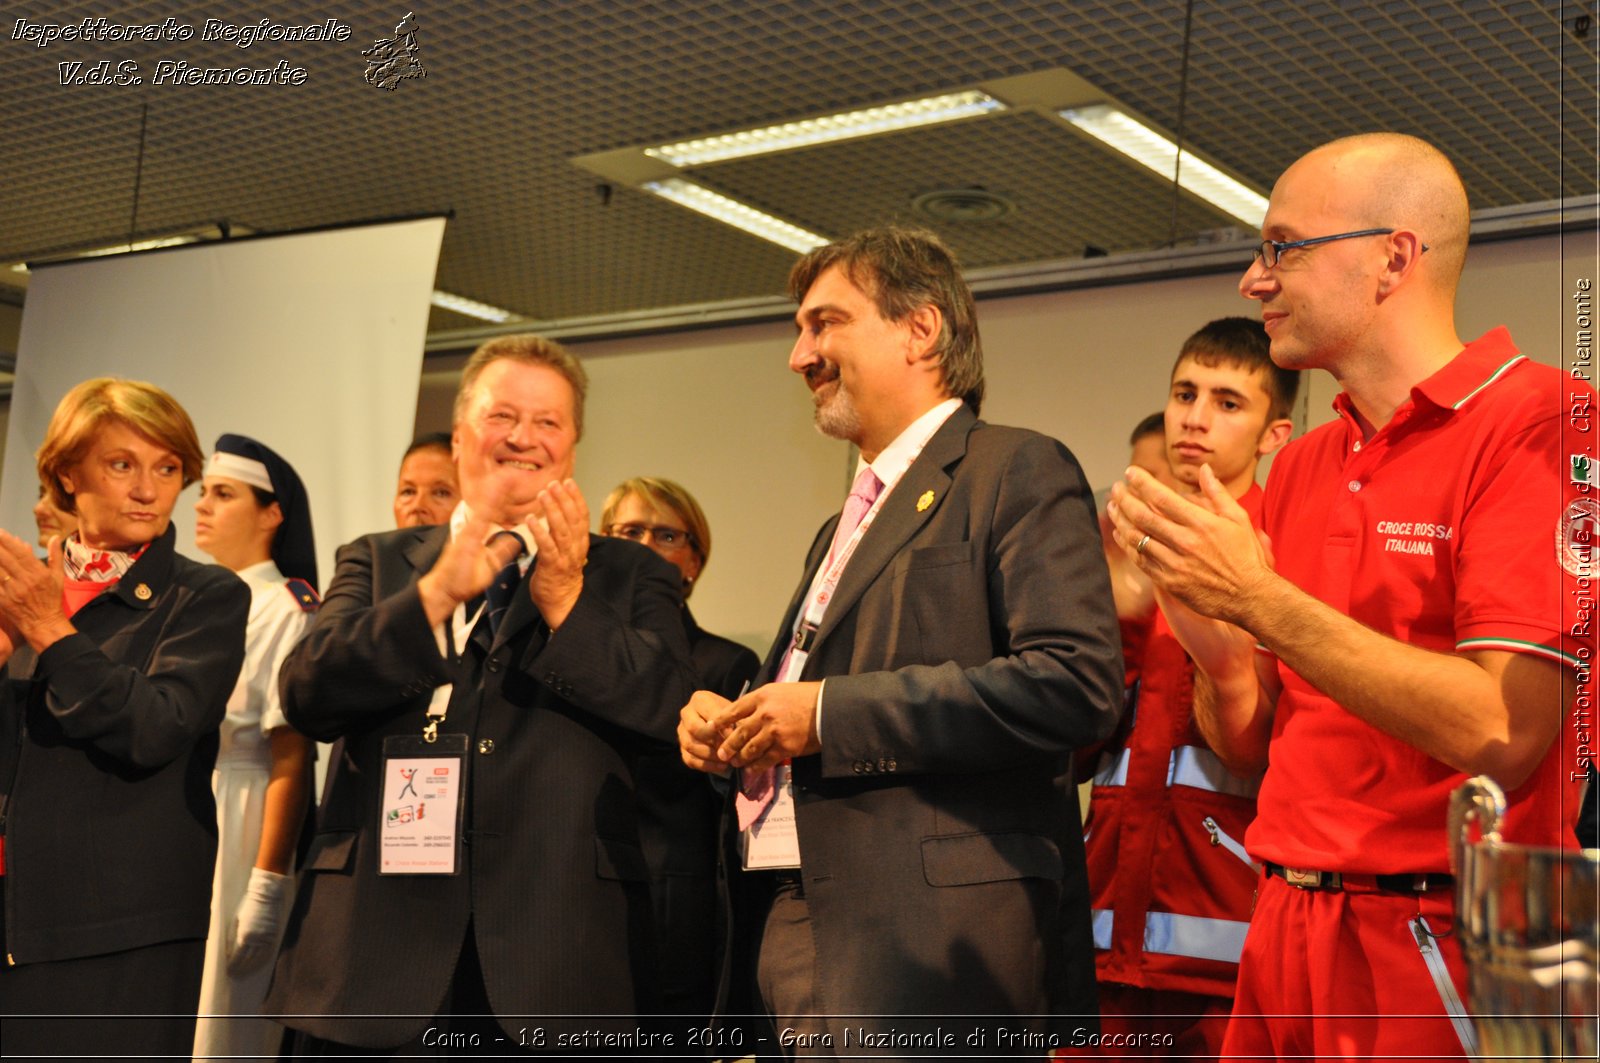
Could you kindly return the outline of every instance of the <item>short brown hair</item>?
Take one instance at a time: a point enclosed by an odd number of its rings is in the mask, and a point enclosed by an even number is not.
[[[36,458],[39,478],[57,508],[76,513],[74,497],[63,489],[59,476],[80,461],[90,449],[94,438],[109,422],[119,421],[177,455],[181,461],[185,488],[203,476],[204,454],[190,416],[170,394],[151,383],[108,377],[90,379],[73,387],[62,399],[53,413]]]
[[[409,457],[420,451],[432,449],[441,451],[447,459],[451,457],[451,434],[447,432],[428,432],[416,437],[406,449],[402,457],[402,466]]]
[[[546,366],[561,374],[572,388],[574,399],[574,422],[578,438],[582,437],[584,407],[588,382],[587,375],[577,357],[557,342],[535,334],[514,334],[494,338],[481,345],[470,357],[464,368],[453,408],[453,421],[459,423],[469,394],[483,370],[494,362],[507,359],[526,364]]]
[[[884,320],[900,322],[921,306],[932,305],[941,312],[942,330],[935,352],[945,390],[979,413],[984,393],[982,349],[973,297],[960,272],[955,255],[933,232],[924,229],[886,226],[860,231],[847,239],[808,251],[792,268],[789,278],[789,293],[799,303],[819,276],[836,265],[853,284],[872,298]]]
[[[1270,339],[1261,320],[1239,316],[1231,316],[1209,322],[1185,340],[1173,368],[1173,376],[1186,358],[1208,367],[1227,366],[1262,375],[1263,389],[1269,397],[1268,421],[1290,418],[1299,388],[1300,372],[1275,365],[1270,356]]]
[[[1130,447],[1134,446],[1144,437],[1154,435],[1164,435],[1165,429],[1165,411],[1158,411],[1145,417],[1138,422],[1132,431],[1128,441]]]

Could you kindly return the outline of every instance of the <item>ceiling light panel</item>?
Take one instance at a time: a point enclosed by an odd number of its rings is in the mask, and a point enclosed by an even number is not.
[[[670,178],[663,181],[649,182],[641,186],[646,191],[800,254],[829,242],[827,238],[760,211],[741,202],[680,178]]]
[[[1238,223],[1212,205],[1188,194],[1180,196],[1175,227],[1171,183],[1130,177],[1130,162],[1092,138],[1077,134],[1055,116],[1014,109],[991,119],[918,129],[891,137],[849,141],[813,149],[799,167],[785,154],[733,161],[715,169],[717,191],[739,200],[775,209],[821,234],[845,234],[887,222],[928,225],[913,209],[914,195],[932,189],[977,186],[1015,201],[1015,213],[989,224],[939,223],[933,227],[957,251],[964,268],[1078,257],[1088,243],[1116,252],[1142,251],[1190,240],[1195,233]]]
[[[515,320],[521,316],[511,311],[441,290],[433,290],[430,301],[434,306],[478,319],[496,323],[503,323]]]
[[[733,133],[694,139],[645,149],[645,154],[683,168],[951,121],[1006,109],[1003,103],[981,92],[973,90],[924,98]]]
[[[1077,128],[1148,168],[1169,182],[1180,152],[1175,142],[1113,106],[1101,104],[1061,111],[1060,117]],[[1264,196],[1187,151],[1183,151],[1177,179],[1180,186],[1254,229],[1260,229],[1269,202]]]

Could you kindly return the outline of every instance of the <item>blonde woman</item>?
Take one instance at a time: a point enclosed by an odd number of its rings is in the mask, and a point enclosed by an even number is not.
[[[77,531],[64,540],[52,536],[44,564],[21,538],[0,530],[0,791],[5,807],[3,965],[0,970],[7,1054],[98,1058],[183,1057],[192,1047],[216,843],[216,818],[209,781],[225,706],[243,659],[250,592],[234,574],[178,556],[171,516],[182,488],[201,476],[203,457],[190,417],[166,392],[150,384],[100,377],[75,386],[57,406],[37,458],[38,475],[58,507],[77,515]]]

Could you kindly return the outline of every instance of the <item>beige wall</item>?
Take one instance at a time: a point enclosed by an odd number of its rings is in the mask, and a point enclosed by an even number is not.
[[[785,368],[793,326],[777,323],[574,345],[592,374],[586,437],[579,450],[578,479],[595,512],[609,487],[630,475],[662,475],[682,481],[704,504],[716,537],[715,555],[693,598],[696,615],[707,629],[765,650],[797,581],[804,552],[821,522],[839,508],[851,477],[853,457],[845,445],[820,438],[811,427],[806,388]],[[980,303],[988,383],[985,419],[1030,427],[1060,438],[1078,455],[1094,488],[1107,486],[1119,476],[1127,458],[1126,435],[1139,418],[1163,405],[1172,359],[1185,336],[1214,316],[1255,312],[1236,292],[1234,276],[1206,276],[989,300]],[[1559,358],[1564,301],[1561,238],[1553,236],[1475,245],[1470,255],[1457,319],[1464,339],[1505,322],[1529,355],[1552,363]],[[459,359],[430,365],[419,400],[418,429],[446,428]],[[1326,421],[1335,385],[1320,371],[1303,391],[1301,423]],[[1585,267],[1574,239],[1568,269],[1593,272],[1592,256]]]

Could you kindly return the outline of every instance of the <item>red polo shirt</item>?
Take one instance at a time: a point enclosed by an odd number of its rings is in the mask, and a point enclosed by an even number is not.
[[[1502,327],[1487,334],[1414,389],[1387,424],[1364,443],[1344,394],[1334,402],[1340,417],[1287,446],[1271,467],[1264,517],[1280,573],[1310,594],[1384,635],[1438,653],[1496,648],[1538,654],[1575,665],[1580,648],[1563,619],[1563,605],[1577,590],[1576,577],[1562,565],[1568,506],[1596,492],[1572,482],[1562,430],[1570,432],[1566,391],[1581,388],[1556,369],[1527,361]],[[1355,717],[1280,663],[1283,688],[1274,717],[1269,758],[1246,848],[1254,858],[1294,867],[1377,874],[1447,870],[1446,811],[1449,794],[1466,776]],[[1571,846],[1579,783],[1569,782],[1572,717],[1563,712],[1562,733],[1528,781],[1511,794],[1506,840]]]

